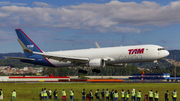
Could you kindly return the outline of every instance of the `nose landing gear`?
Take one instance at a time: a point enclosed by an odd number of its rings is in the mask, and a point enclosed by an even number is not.
[[[158,69],[158,60],[155,60],[154,63],[155,64],[154,68],[157,69]]]

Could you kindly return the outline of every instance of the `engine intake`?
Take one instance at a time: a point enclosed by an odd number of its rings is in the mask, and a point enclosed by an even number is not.
[[[105,60],[100,58],[98,59],[91,59],[89,62],[89,66],[92,68],[96,68],[105,67]]]

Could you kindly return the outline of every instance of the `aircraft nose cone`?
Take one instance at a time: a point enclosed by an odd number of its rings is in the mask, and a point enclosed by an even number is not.
[[[164,54],[166,58],[169,54],[170,53],[166,50],[164,53]]]

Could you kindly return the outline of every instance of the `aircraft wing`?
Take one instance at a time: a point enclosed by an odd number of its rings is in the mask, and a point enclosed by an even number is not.
[[[41,55],[49,59],[52,59],[65,62],[69,61],[74,62],[85,62],[89,61],[89,58],[84,57],[80,57],[66,56],[61,56],[63,55],[60,56],[56,54],[52,54],[44,52],[44,53],[37,52],[33,52],[33,54],[36,54]]]
[[[96,41],[95,43],[96,47],[99,48],[100,48],[100,47]]]

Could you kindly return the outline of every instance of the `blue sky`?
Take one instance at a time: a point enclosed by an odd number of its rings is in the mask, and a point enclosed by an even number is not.
[[[44,51],[70,50],[74,49],[95,48],[94,42],[98,42],[101,47],[108,47],[132,45],[150,44],[154,44],[162,46],[169,50],[180,49],[180,11],[180,0],[151,0],[147,1],[139,0],[96,0],[52,0],[33,0],[8,0],[4,1],[0,1],[0,53],[19,52],[23,52],[17,40],[15,29],[20,28]]]

